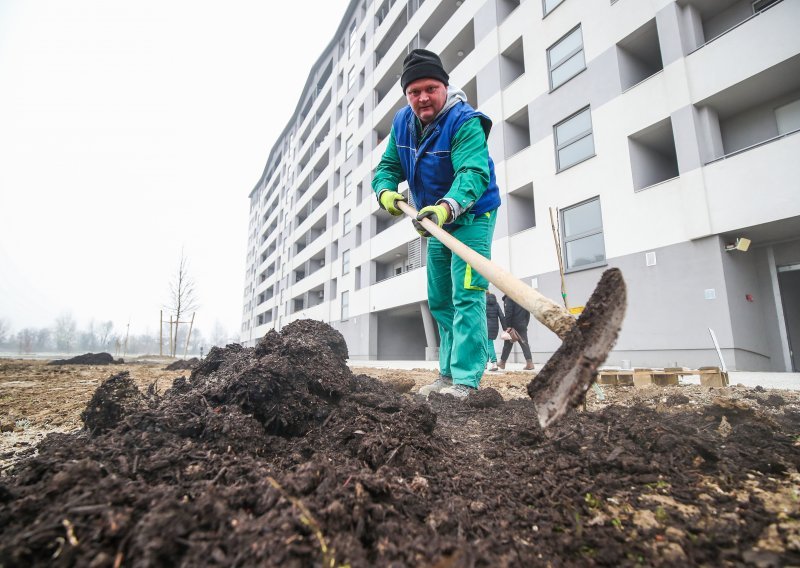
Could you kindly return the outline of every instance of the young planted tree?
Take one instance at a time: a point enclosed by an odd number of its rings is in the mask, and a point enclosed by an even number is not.
[[[178,342],[181,330],[190,328],[187,319],[198,306],[195,290],[195,285],[188,268],[188,260],[182,249],[181,251],[180,261],[169,287],[169,303],[163,307],[173,315],[172,343],[170,347],[170,356],[176,356]],[[181,327],[182,323],[187,325]]]

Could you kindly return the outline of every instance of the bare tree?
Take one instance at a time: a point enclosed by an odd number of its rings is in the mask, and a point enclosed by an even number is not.
[[[39,352],[46,351],[50,350],[51,346],[52,333],[49,328],[41,328],[36,331],[36,336],[34,345],[34,349]]]
[[[95,351],[96,344],[97,340],[96,335],[96,328],[94,319],[92,318],[89,322],[86,329],[79,333],[78,342],[79,348],[86,351]]]
[[[36,330],[33,328],[24,328],[17,333],[17,338],[20,353],[32,353],[36,334]]]
[[[173,341],[170,347],[170,354],[174,357],[177,349],[179,332],[181,323],[187,323],[180,318],[184,318],[199,306],[195,294],[195,288],[194,281],[189,272],[188,265],[188,260],[182,248],[179,264],[176,272],[174,275],[169,288],[169,303],[163,307],[173,314],[175,323]]]
[[[70,352],[76,340],[76,333],[77,325],[72,315],[68,313],[64,313],[57,318],[55,322],[55,328],[54,332],[55,336],[56,348],[62,352]]]
[[[8,321],[4,318],[0,318],[0,344],[4,343],[8,340],[10,332],[10,325]]]
[[[98,342],[101,348],[102,349],[106,349],[108,344],[110,343],[110,338],[113,328],[113,322],[111,320],[100,323],[97,332]]]

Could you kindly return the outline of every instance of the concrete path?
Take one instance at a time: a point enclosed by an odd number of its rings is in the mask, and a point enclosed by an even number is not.
[[[761,386],[765,388],[800,390],[800,373],[759,372],[741,371],[729,371],[729,381],[731,385],[740,384],[747,387]],[[352,367],[382,368],[393,369],[438,369],[438,361],[387,361],[351,360],[347,363]],[[507,363],[506,370],[511,371],[521,371],[525,363]],[[687,377],[681,380],[687,384],[699,384],[699,378]],[[536,370],[540,370],[542,365],[537,363]]]

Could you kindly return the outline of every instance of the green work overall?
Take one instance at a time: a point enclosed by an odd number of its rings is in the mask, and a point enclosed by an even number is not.
[[[442,244],[437,238],[430,237],[428,241],[427,261],[428,301],[431,312],[438,325],[440,340],[439,352],[440,374],[452,378],[454,384],[461,384],[477,389],[485,367],[488,356],[485,292],[489,282],[468,264]],[[466,213],[458,218],[449,231],[454,237],[487,258],[491,258],[491,246],[497,214],[494,210],[477,216]]]

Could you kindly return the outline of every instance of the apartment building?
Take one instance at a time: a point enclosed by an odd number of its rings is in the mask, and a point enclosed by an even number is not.
[[[438,335],[426,303],[425,240],[418,238],[408,219],[393,218],[378,208],[369,182],[384,149],[394,113],[406,103],[399,84],[403,58],[411,48],[422,47],[440,54],[452,84],[463,89],[472,103],[495,121],[489,142],[502,195],[492,252],[495,261],[548,297],[561,299],[562,278],[570,308],[583,306],[605,268],[620,267],[628,284],[629,305],[621,336],[607,363],[658,366],[720,364],[715,340],[728,369],[794,371],[800,366],[800,108],[800,0],[352,0],[331,43],[314,65],[292,118],[270,152],[263,174],[252,190],[241,340],[251,346],[268,331],[300,318],[324,319],[344,334],[352,359],[436,359]],[[534,320],[528,330],[536,361],[543,362],[558,346],[558,338]]]

